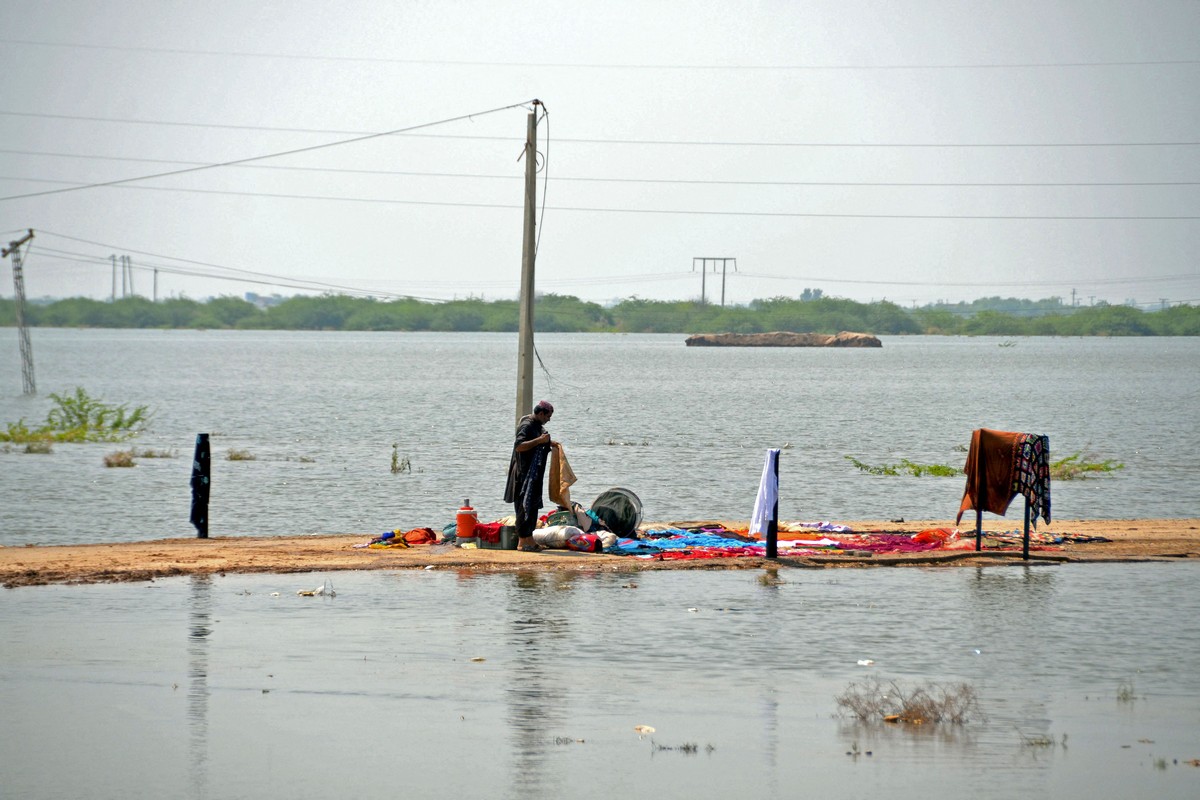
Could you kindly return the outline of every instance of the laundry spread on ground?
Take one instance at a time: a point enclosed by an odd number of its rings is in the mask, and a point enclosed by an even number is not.
[[[880,531],[853,532],[846,526],[826,523],[796,523],[786,526],[793,529],[779,532],[778,548],[780,557],[830,555],[908,553],[930,551],[973,550],[973,536],[965,536],[958,529],[940,528],[911,533]],[[751,535],[748,530],[730,530],[717,524],[691,528],[653,527],[641,531],[638,538],[622,538],[614,546],[604,549],[606,553],[664,560],[751,557],[765,557],[766,547],[761,536]],[[1032,550],[1053,550],[1066,543],[1105,542],[1105,537],[1041,533],[1031,535]],[[994,551],[1016,550],[1022,546],[1022,532],[985,533],[982,548]],[[821,530],[836,528],[838,535],[817,537],[794,529],[808,527]]]
[[[575,503],[573,509],[559,509],[540,518],[533,535],[540,547],[663,560],[765,557],[766,545],[763,536],[713,523],[687,527],[649,526],[638,530],[635,537],[619,537],[604,528],[602,523]],[[781,523],[777,539],[779,557],[793,557],[884,554],[974,550],[974,533],[952,528],[930,528],[915,533],[879,530],[854,532],[849,526],[826,521]],[[354,547],[374,549],[403,549],[418,545],[454,543],[454,524],[450,523],[440,534],[429,528],[390,531]],[[1107,537],[1030,531],[1031,550],[1053,551],[1065,544],[1077,544],[1111,542]],[[980,544],[985,551],[1014,551],[1023,548],[1022,530],[983,532]],[[514,525],[512,516],[492,522],[479,523],[475,532],[486,547],[498,548],[502,529]]]
[[[404,531],[400,529],[390,531],[373,538],[368,542],[354,545],[355,548],[384,549],[391,549],[396,548],[403,549],[418,545],[432,544],[438,542],[440,537],[430,528],[424,527]]]

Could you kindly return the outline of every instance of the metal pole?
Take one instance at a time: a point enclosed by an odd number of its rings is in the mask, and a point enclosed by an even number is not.
[[[112,277],[112,288],[111,301],[115,303],[116,295],[117,267],[117,256],[113,254],[109,256],[113,266]]]
[[[976,522],[976,552],[981,551],[982,523],[982,515],[986,500],[987,487],[986,482],[986,467],[984,454],[982,429],[979,429],[972,439],[972,447],[976,449],[976,473],[975,478],[976,494],[975,498]]]
[[[524,154],[525,162],[525,189],[522,258],[522,273],[519,309],[519,343],[516,409],[516,423],[532,411],[534,343],[535,262],[536,162],[537,149],[536,114],[539,102],[534,100],[534,110],[527,115],[527,140]]]
[[[779,451],[776,451],[773,461],[774,479],[776,486],[775,502],[773,508],[767,531],[766,544],[766,557],[770,559],[778,558],[777,540],[778,528],[779,467]]]
[[[1025,498],[1024,515],[1023,557],[1025,561],[1029,559],[1030,532],[1031,510],[1030,502],[1028,497]]]

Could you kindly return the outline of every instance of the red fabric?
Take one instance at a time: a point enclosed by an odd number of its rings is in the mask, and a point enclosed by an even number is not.
[[[498,522],[490,523],[478,523],[475,528],[474,533],[482,542],[495,543],[500,543],[500,531],[502,524]]]
[[[913,541],[920,543],[944,543],[954,535],[953,530],[944,528],[938,528],[936,529],[925,529],[913,536]]]
[[[403,539],[410,544],[429,544],[437,541],[436,533],[431,528],[418,528],[403,533]]]

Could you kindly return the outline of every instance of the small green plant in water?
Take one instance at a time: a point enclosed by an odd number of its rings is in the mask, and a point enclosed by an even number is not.
[[[1033,735],[1026,735],[1018,728],[1014,726],[1021,740],[1023,746],[1030,747],[1053,747],[1058,743],[1050,736],[1045,734]],[[1064,733],[1062,737],[1062,745],[1065,750],[1066,744],[1067,735]]]
[[[127,404],[113,405],[92,397],[81,387],[77,387],[72,395],[51,393],[49,397],[55,405],[48,414],[46,422],[38,428],[30,429],[23,419],[15,423],[8,423],[6,429],[0,432],[0,441],[23,443],[39,441],[74,442],[113,442],[126,440],[140,433],[152,416],[146,405],[130,409]]]
[[[1131,703],[1137,699],[1132,681],[1121,682],[1118,688],[1116,697],[1118,702],[1125,703]]]
[[[226,458],[230,461],[251,461],[256,460],[256,457],[248,451],[231,448],[227,450]]]
[[[390,469],[393,474],[397,474],[405,472],[412,472],[412,468],[411,459],[407,456],[401,458],[398,453],[398,443],[393,443],[391,458],[391,464]]]
[[[24,452],[27,454],[52,454],[52,449],[51,442],[47,440],[35,440],[27,443]]]
[[[1110,459],[1099,462],[1081,460],[1083,452],[1078,452],[1050,464],[1050,476],[1052,480],[1063,480],[1084,479],[1098,475],[1109,474],[1124,468],[1124,464]]]
[[[964,474],[962,469],[944,464],[921,464],[902,458],[899,464],[885,464],[873,466],[860,461],[851,456],[847,455],[843,457],[849,461],[858,469],[869,474],[889,476],[897,476],[903,474],[908,474],[917,477],[922,477],[927,475],[937,477],[956,477]]]

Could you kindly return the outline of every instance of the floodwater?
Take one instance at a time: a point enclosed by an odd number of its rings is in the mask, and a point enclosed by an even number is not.
[[[1100,479],[1055,483],[1052,492],[1054,518],[1198,517],[1195,486],[1200,483],[1200,338],[1027,338],[885,337],[882,349],[686,348],[683,335],[542,334],[534,392],[557,405],[551,433],[563,443],[579,480],[573,496],[586,504],[611,486],[627,487],[643,500],[646,520],[750,518],[767,447],[782,447],[780,513],[787,520],[951,519],[957,511],[964,479],[876,476],[858,471],[846,456],[874,466],[909,461],[962,466],[972,430],[980,427],[1048,434],[1053,459],[1072,455],[1123,463],[1125,468]],[[190,462],[196,432],[213,435],[212,536],[365,533],[447,524],[465,496],[486,520],[512,513],[501,499],[515,419],[516,334],[34,329],[32,339],[39,396],[23,397],[15,329],[0,330],[0,422],[41,423],[52,406],[48,392],[71,393],[77,385],[110,404],[150,405],[156,416],[134,446],[176,456],[140,459],[133,469],[105,468],[102,457],[122,447],[114,444],[58,445],[49,456],[0,447],[0,544],[106,542],[189,536]],[[230,450],[246,451],[254,460],[228,460]]]
[[[762,571],[476,575],[439,570],[179,578],[140,584],[21,588],[0,595],[0,765],[4,798],[494,797],[533,798],[689,797],[982,798],[1200,797],[1200,769],[1184,763],[1200,756],[1200,602],[1198,565],[1158,563],[922,569],[780,570],[780,584],[762,580]],[[872,675],[902,687],[965,682],[976,690],[981,716],[959,725],[892,726],[841,719],[835,697]],[[328,578],[335,597],[299,597]],[[657,729],[639,738],[638,724]]]

